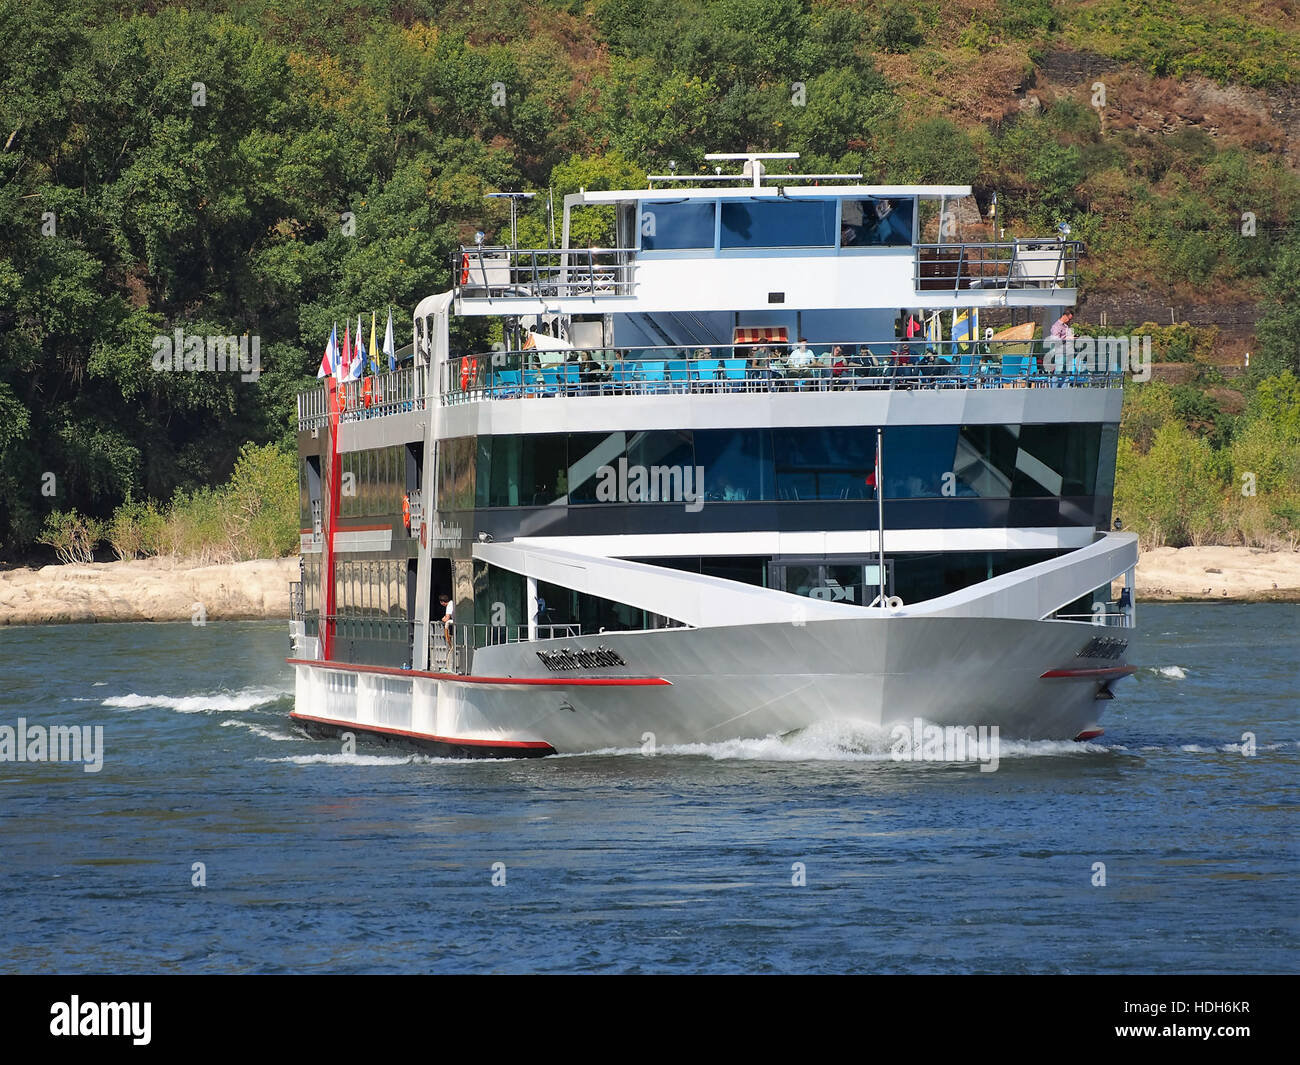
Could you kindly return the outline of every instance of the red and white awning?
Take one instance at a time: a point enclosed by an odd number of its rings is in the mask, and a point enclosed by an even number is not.
[[[788,332],[786,327],[772,326],[765,327],[736,327],[733,343],[737,345],[778,343],[783,344],[788,343]]]

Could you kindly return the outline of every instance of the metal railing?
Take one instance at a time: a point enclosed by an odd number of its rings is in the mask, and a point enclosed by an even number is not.
[[[590,297],[632,295],[635,249],[515,249],[497,246],[463,246],[452,258],[456,298],[478,299]]]
[[[718,345],[689,348],[663,346],[566,353],[581,359],[541,365],[538,351],[498,351],[452,359],[443,368],[439,397],[444,405],[491,399],[707,393],[757,393],[855,390],[1032,387],[1115,387],[1122,381],[1122,371],[1105,365],[1094,370],[1076,359],[1057,371],[1056,348],[1042,341],[982,342],[956,345],[951,341],[929,343],[919,341],[820,344],[806,353],[762,345]]]
[[[321,623],[333,622],[334,639],[351,639],[401,641],[410,642],[414,623],[404,616],[394,617],[377,614],[349,614],[321,615]]]
[[[1078,287],[1078,263],[1083,251],[1083,242],[1048,239],[1023,239],[1008,242],[927,244],[916,244],[914,283],[917,291],[954,291],[974,289],[1072,289]]]
[[[529,642],[532,638],[528,625],[505,625],[475,624],[463,627],[466,632],[465,640],[472,639],[474,647],[495,646],[512,643]],[[545,640],[565,638],[574,638],[584,635],[581,626],[576,624],[538,624],[536,628],[535,640]]]
[[[303,581],[289,582],[289,616],[292,621],[303,621],[305,614],[305,602]]]
[[[1111,611],[1083,614],[1060,614],[1054,615],[1054,620],[1064,620],[1088,622],[1099,627],[1111,627],[1128,628],[1132,627],[1132,619],[1130,613],[1126,611]]]
[[[406,366],[391,372],[368,376],[340,384],[340,421],[354,421],[417,410],[424,410],[426,401],[415,366]],[[323,384],[298,394],[298,423],[300,429],[322,428],[329,422],[328,387]]]

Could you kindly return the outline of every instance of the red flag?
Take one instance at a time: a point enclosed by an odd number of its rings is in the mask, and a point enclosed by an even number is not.
[[[868,475],[865,480],[866,485],[876,490],[880,483],[880,453],[878,448],[875,456],[873,469]]]
[[[350,337],[350,327],[345,321],[345,335],[336,376],[340,383],[347,381],[349,376],[353,355]]]

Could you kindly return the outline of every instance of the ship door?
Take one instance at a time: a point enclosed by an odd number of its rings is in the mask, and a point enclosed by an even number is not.
[[[309,497],[312,543],[319,550],[323,539],[321,473],[320,456],[307,456],[305,464],[307,487]]]

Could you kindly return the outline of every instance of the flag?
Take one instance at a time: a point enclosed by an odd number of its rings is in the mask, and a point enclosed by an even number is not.
[[[336,333],[336,323],[333,328],[325,349],[317,377],[322,378],[335,374],[339,356]]]
[[[926,322],[926,333],[927,341],[932,344],[938,345],[942,338],[942,329],[940,312],[935,311]]]
[[[388,356],[390,373],[396,370],[395,345],[393,330],[392,312],[390,306],[389,310],[386,329],[383,346],[383,352]]]
[[[337,366],[337,378],[340,384],[346,382],[350,376],[352,353],[350,334],[350,323],[345,321],[345,335],[340,359]]]
[[[954,312],[952,334],[952,352],[958,354],[958,344],[973,344],[978,337],[978,309],[964,309]]]
[[[880,457],[880,452],[878,448],[875,455],[873,469],[868,475],[865,482],[867,486],[873,489],[878,489],[881,480]]]
[[[373,310],[372,315],[369,350],[370,364],[373,373],[377,375],[380,371],[377,359],[378,350],[376,344],[376,316]]]
[[[363,376],[366,368],[366,351],[362,337],[362,321],[359,314],[358,319],[358,333],[355,345],[354,356],[349,375],[349,380],[358,380]]]

